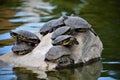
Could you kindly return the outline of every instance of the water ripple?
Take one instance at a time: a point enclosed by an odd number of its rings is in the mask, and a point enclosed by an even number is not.
[[[120,62],[101,62],[104,64],[120,64]]]
[[[97,79],[100,80],[117,80],[111,77],[101,77]]]
[[[14,21],[14,23],[23,22],[39,22],[40,20],[40,18],[38,17],[25,17],[23,18],[11,19],[8,21],[13,23]]]
[[[0,80],[16,80],[17,78],[15,74],[14,76],[13,68],[9,67],[10,68],[3,67],[5,68],[0,68]]]
[[[1,48],[0,49],[0,55],[10,52],[13,52],[11,50],[12,46],[5,46]]]
[[[14,15],[18,17],[19,16],[35,16],[36,14],[37,13],[29,12],[30,13],[26,12],[18,12]]]
[[[32,32],[39,32],[40,27],[46,23],[42,22],[40,23],[27,23],[23,25],[17,27],[15,30],[24,30]]]
[[[10,34],[9,33],[8,31],[7,33],[1,34],[0,35],[0,40],[3,40],[11,38]]]
[[[49,6],[37,5],[36,8],[43,9],[45,9],[52,10],[56,8],[56,6]]]

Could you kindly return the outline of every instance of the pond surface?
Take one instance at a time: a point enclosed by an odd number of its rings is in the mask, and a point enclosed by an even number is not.
[[[60,17],[62,15],[69,15],[73,13],[78,16],[82,17],[88,21],[92,26],[98,34],[102,41],[104,45],[104,49],[102,53],[102,64],[99,62],[86,66],[82,67],[79,67],[60,70],[53,72],[42,73],[36,74],[37,73],[30,71],[32,70],[27,70],[23,68],[13,68],[8,66],[2,67],[1,61],[0,64],[0,80],[38,80],[47,76],[47,80],[120,80],[120,41],[120,12],[120,0],[72,0],[66,1],[68,0],[0,0],[0,55],[2,55],[11,52],[12,43],[15,41],[10,37],[9,32],[11,30],[26,30],[34,33],[38,32],[40,27],[48,21],[52,19]]]

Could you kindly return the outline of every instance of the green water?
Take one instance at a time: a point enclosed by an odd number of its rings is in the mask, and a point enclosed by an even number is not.
[[[11,30],[20,30],[22,29],[27,30],[31,32],[38,32],[40,27],[46,22],[52,19],[60,17],[62,15],[69,15],[73,13],[78,16],[82,17],[88,21],[92,26],[95,30],[101,39],[103,43],[104,47],[104,49],[102,53],[102,64],[99,62],[83,67],[79,67],[55,71],[56,72],[46,72],[44,75],[46,74],[48,79],[53,80],[120,80],[120,70],[119,65],[120,67],[120,47],[119,43],[120,39],[120,27],[119,29],[120,23],[120,0],[68,0],[70,1],[64,0],[0,0],[0,55],[10,52],[11,52],[12,43],[15,41],[10,37],[9,32]],[[0,80],[38,80],[42,77],[37,77],[41,75],[39,73],[39,75],[35,73],[32,71],[21,68],[12,68],[7,66],[5,67],[1,67],[0,70]]]

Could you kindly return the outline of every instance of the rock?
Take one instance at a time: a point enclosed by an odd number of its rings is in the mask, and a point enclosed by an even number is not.
[[[101,56],[102,51],[103,49],[103,45],[99,37],[94,35],[91,31],[89,31],[82,33],[77,33],[79,34],[75,35],[75,37],[79,43],[79,45],[73,45],[71,48],[72,55],[71,56],[75,61],[75,63],[85,63],[92,59],[96,58],[100,58]]]
[[[47,63],[44,61],[45,57],[45,55],[52,46],[51,41],[51,34],[53,33],[48,33],[48,34],[44,36],[41,40],[41,41],[35,49],[30,53],[23,56],[19,56],[12,53],[5,54],[1,56],[0,55],[0,60],[2,60],[2,61],[10,64],[14,66],[24,67],[28,68],[26,67],[36,67],[40,69],[41,70],[45,70],[43,71],[50,70],[54,69],[57,65],[58,64],[52,63]],[[79,45],[75,45],[70,48],[71,52],[72,52],[71,57],[75,60],[75,64],[82,63],[80,62],[85,63],[86,63],[90,61],[92,59],[101,57],[101,54],[103,47],[102,43],[98,36],[95,36],[92,32],[88,31],[84,33],[77,33],[75,36],[77,39],[79,43]]]

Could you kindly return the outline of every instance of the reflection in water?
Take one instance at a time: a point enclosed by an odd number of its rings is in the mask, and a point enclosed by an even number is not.
[[[47,14],[51,12],[51,8],[52,10],[54,7],[52,9],[52,5],[51,7],[50,4],[46,2],[46,3],[41,0],[33,0],[35,1],[31,0],[23,0],[22,6],[18,9],[19,8],[15,8],[19,10],[15,15],[16,18],[10,19],[9,21],[13,23],[24,23],[22,25],[17,27],[16,30],[18,30],[22,29],[27,30],[33,32],[38,32],[39,28],[45,23],[43,21],[42,23],[42,18],[41,17],[45,15],[49,15]]]
[[[49,14],[52,15],[56,15],[56,17],[63,15],[70,15],[70,14],[74,13],[74,14],[79,16],[81,12],[81,9],[87,5],[88,5],[88,2],[85,0],[73,0],[75,1],[71,0],[68,1],[64,0],[51,0],[50,3],[55,6],[57,7],[54,9],[53,10],[54,13]],[[73,5],[73,3],[74,3],[74,4]]]
[[[51,80],[97,80],[101,73],[102,67],[102,65],[100,61],[96,62],[90,65],[88,65],[81,67],[69,69],[64,69],[54,72],[48,72],[47,75],[48,73],[48,78]]]
[[[16,75],[14,75],[13,69],[12,66],[11,68],[9,64],[8,66],[8,64],[3,62],[3,61],[0,60],[0,80],[16,80],[17,79]]]
[[[18,79],[16,80],[23,80],[24,79],[29,80],[33,80],[46,79],[47,78],[47,74],[43,71],[42,71],[37,68],[31,68],[27,69],[23,67],[17,67],[13,68],[13,70]]]
[[[15,76],[14,73],[12,69],[13,68],[8,67],[10,68],[6,67],[3,67],[5,68],[0,68],[0,80],[17,80],[16,74]]]
[[[29,80],[38,80],[36,76],[37,76],[37,74],[32,72],[31,70],[26,70],[25,68],[21,68],[17,67],[18,68],[14,68],[13,70],[16,76],[17,76],[17,80],[24,80],[22,79]]]
[[[45,72],[37,70],[34,68],[29,68],[33,70],[29,70],[24,68],[15,68],[13,69],[16,76],[17,76],[18,80],[26,79],[27,80],[38,80],[38,78],[42,79],[55,80],[97,80],[99,77],[101,73],[102,68],[102,64],[101,61],[97,61],[99,62],[96,62],[90,65],[86,65],[82,67],[82,66],[80,67],[68,69],[63,69],[55,71],[47,72],[47,75]]]

